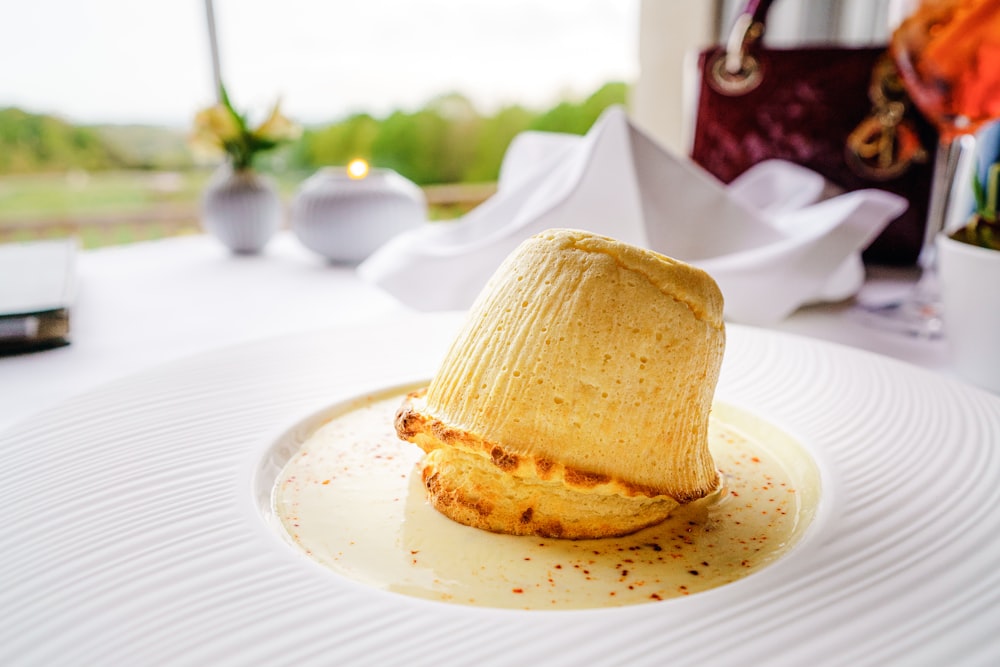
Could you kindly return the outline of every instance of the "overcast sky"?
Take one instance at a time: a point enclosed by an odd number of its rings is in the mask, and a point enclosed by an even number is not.
[[[634,81],[638,73],[638,0],[214,0],[223,77],[236,105],[260,115],[279,94],[289,115],[304,123],[329,121],[357,110],[381,115],[394,108],[415,109],[436,95],[456,91],[466,94],[485,112],[512,101],[541,108],[566,95],[579,96],[610,80]],[[17,106],[35,112],[53,113],[76,122],[156,123],[185,127],[196,110],[212,101],[212,81],[204,0],[9,0],[0,23],[0,107]]]

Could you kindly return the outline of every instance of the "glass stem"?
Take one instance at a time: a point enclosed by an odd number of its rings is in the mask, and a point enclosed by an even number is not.
[[[953,195],[956,185],[956,177],[964,157],[970,154],[975,141],[971,135],[963,135],[956,138],[941,138],[936,155],[925,231],[922,245],[918,260],[918,264],[922,271],[922,275],[934,272],[936,263],[936,236],[947,229],[949,213],[953,203]]]
[[[952,139],[942,139],[938,147],[934,169],[924,237],[918,262],[921,273],[918,281],[903,299],[892,303],[863,307],[863,311],[868,322],[876,327],[930,340],[937,339],[943,335],[944,326],[940,305],[940,292],[936,267],[936,240],[939,233],[949,231],[949,216],[954,205],[955,187],[961,187],[971,163],[967,158],[973,155],[974,139],[971,135],[960,135]]]

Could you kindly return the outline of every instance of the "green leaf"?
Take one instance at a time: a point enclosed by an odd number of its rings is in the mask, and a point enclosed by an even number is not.
[[[972,184],[976,212],[982,215],[986,207],[985,190],[984,186],[980,181],[977,174],[973,173]]]
[[[986,190],[984,198],[984,217],[993,222],[997,222],[998,212],[998,198],[1000,198],[1000,163],[993,163],[987,171],[986,186]]]
[[[233,109],[232,105],[230,101],[229,97],[224,85],[220,81],[219,90],[219,94],[221,103],[227,108],[231,110]]]
[[[224,84],[220,83],[219,90],[221,103],[232,116],[236,122],[240,129],[241,134],[246,135],[249,133],[248,123],[246,117],[238,112],[232,104],[228,94],[225,88]]]

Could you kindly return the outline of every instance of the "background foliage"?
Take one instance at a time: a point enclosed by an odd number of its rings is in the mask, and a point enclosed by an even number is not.
[[[31,114],[15,108],[0,109],[0,173],[29,173],[70,168],[93,170],[107,169],[124,166],[124,162],[96,132],[87,128],[75,127],[51,116]]]
[[[321,126],[308,128],[299,141],[262,158],[260,168],[273,172],[311,172],[323,166],[342,165],[359,156],[368,159],[374,166],[392,168],[418,184],[489,182],[497,178],[502,157],[512,138],[524,130],[543,130],[584,134],[608,106],[626,103],[627,87],[624,83],[608,83],[581,102],[565,101],[548,110],[534,111],[515,105],[502,108],[490,115],[480,114],[469,100],[460,94],[447,94],[430,101],[424,108],[414,111],[396,111],[381,119],[361,113]],[[182,170],[198,166],[187,148],[185,131],[135,126],[73,126],[57,118],[10,108],[0,110],[0,174],[52,173],[79,170],[91,172],[127,169],[158,170]]]

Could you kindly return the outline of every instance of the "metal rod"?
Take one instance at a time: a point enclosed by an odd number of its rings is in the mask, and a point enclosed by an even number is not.
[[[221,87],[222,85],[220,61],[214,11],[214,4],[213,0],[205,0],[206,17],[213,75],[214,91],[217,101],[221,102]]]

